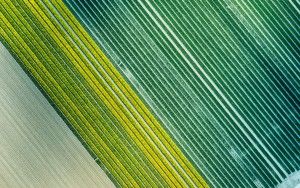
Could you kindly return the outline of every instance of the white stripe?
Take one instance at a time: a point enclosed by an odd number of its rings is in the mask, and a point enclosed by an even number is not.
[[[297,12],[299,15],[300,13],[300,11],[297,6],[296,6],[292,0],[289,0],[290,3]],[[297,1],[297,3],[300,4],[298,0]]]
[[[273,161],[282,171],[287,176],[288,174],[281,165],[269,151],[260,140],[249,126],[248,124],[240,114],[236,110],[228,100],[211,79],[207,74],[202,68],[197,61],[187,49],[184,45],[176,35],[165,22],[148,0],[144,0],[147,4],[162,23],[164,26],[180,46],[187,54],[189,57],[214,88],[230,108],[239,119],[245,126],[259,144],[272,159]],[[282,180],[284,179],[278,171],[273,164],[265,155],[258,146],[252,139],[240,124],[233,116],[227,108],[215,93],[213,90],[206,82],[183,53],[160,24],[152,14],[143,3],[141,0],[138,0],[138,2],[147,13],[154,22],[160,29],[165,35],[177,51],[183,58],[198,77],[215,98],[232,119],[239,127],[244,134],[257,150],[270,166],[274,171],[280,178]]]

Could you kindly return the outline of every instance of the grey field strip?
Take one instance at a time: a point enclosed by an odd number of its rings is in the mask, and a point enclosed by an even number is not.
[[[43,95],[1,43],[0,52],[0,125],[1,129],[0,134],[0,138],[1,142],[0,147],[0,187],[97,187],[101,186],[108,187],[115,187],[107,176],[89,154]]]

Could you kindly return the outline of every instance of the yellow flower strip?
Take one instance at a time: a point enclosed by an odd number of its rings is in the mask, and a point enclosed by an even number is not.
[[[143,103],[138,96],[113,65],[106,57],[97,45],[61,1],[42,2],[36,1],[24,1],[25,4],[12,3],[8,1],[7,4],[1,1],[1,13],[10,12],[5,15],[0,14],[3,21],[1,25],[1,35],[20,59],[24,65],[53,101],[58,108],[86,143],[90,149],[99,159],[116,180],[120,186],[151,186],[168,185],[172,187],[200,186],[208,187],[204,180],[183,154],[153,115]],[[26,14],[34,16],[38,21],[39,28],[44,31],[52,38],[54,43],[58,46],[59,50],[50,49],[46,42],[26,19],[22,18]],[[126,140],[133,140],[135,145],[134,150],[130,150],[122,143]],[[122,128],[109,130],[108,117]],[[68,68],[60,63],[63,59],[68,63]],[[138,152],[139,158],[133,156],[132,151]],[[108,114],[106,118],[102,116],[103,111]],[[123,130],[121,134],[117,134],[117,130]],[[99,111],[99,106],[104,109]]]

